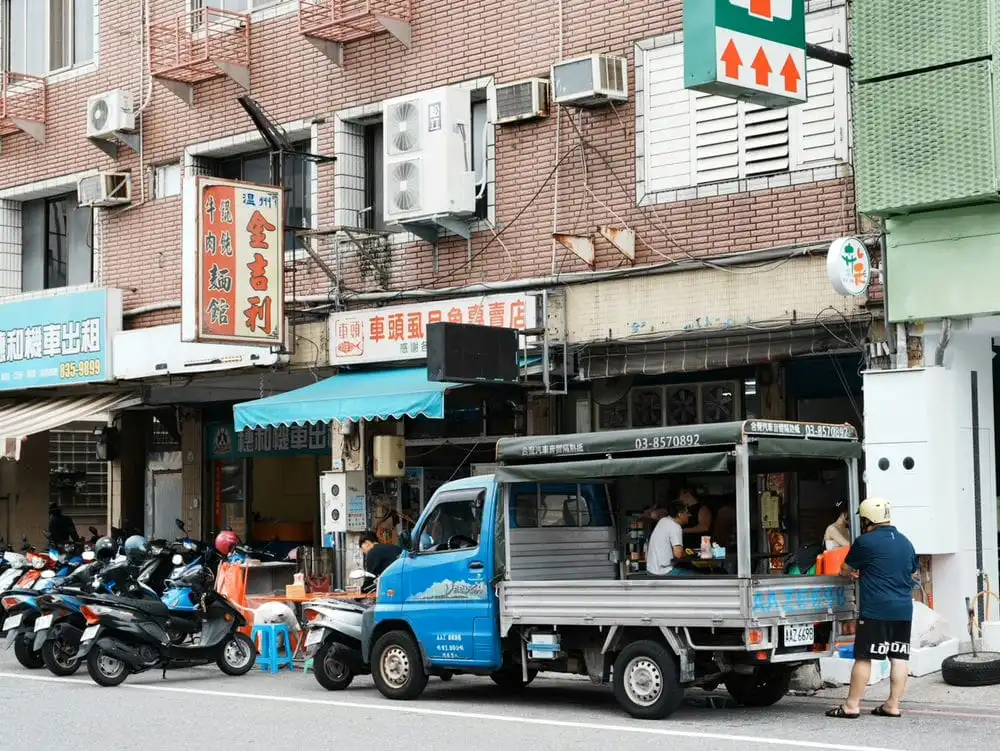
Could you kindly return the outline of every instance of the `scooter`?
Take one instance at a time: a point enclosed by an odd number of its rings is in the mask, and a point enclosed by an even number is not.
[[[234,676],[244,675],[254,667],[257,655],[254,643],[238,630],[246,625],[246,617],[212,587],[213,577],[209,568],[199,558],[167,580],[165,590],[160,600],[136,600],[104,597],[86,598],[81,611],[88,625],[81,637],[77,653],[81,658],[86,655],[88,672],[94,682],[103,687],[117,687],[131,674],[153,669],[178,669],[215,662],[223,673]],[[182,555],[175,554],[172,561],[177,567],[183,563]]]
[[[363,613],[371,606],[358,601],[331,599],[311,602],[303,606],[303,613],[307,622],[304,652],[307,658],[312,658],[316,680],[326,689],[332,691],[344,690],[350,686],[356,676],[370,674],[370,669],[363,662],[361,650],[361,634]],[[366,571],[356,570],[349,573],[349,579],[375,581],[377,577]]]

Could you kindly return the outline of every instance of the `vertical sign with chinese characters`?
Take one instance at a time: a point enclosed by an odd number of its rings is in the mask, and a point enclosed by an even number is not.
[[[33,298],[0,304],[0,390],[20,389],[100,382],[113,380],[111,347],[115,334],[121,330],[123,292],[115,289],[97,289],[86,291]]]
[[[283,202],[281,190],[270,186],[200,177],[187,183],[193,190],[197,200],[192,227],[187,227],[185,256],[196,277],[195,289],[185,288],[184,340],[263,345],[280,345],[283,339],[284,323],[283,298]]]
[[[782,107],[806,102],[806,47],[805,0],[684,0],[684,63],[686,88],[739,100],[766,107]]]
[[[342,312],[333,314],[330,319],[330,350],[331,364],[340,365],[425,359],[427,355],[426,328],[428,324],[443,321],[522,330],[535,328],[537,324],[536,299],[534,295],[522,293],[446,300],[436,302],[387,307],[371,310]]]

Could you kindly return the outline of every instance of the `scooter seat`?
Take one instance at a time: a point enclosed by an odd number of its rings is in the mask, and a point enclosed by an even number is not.
[[[123,598],[116,601],[118,606],[147,613],[154,616],[169,616],[169,609],[160,600],[146,599],[127,599]]]

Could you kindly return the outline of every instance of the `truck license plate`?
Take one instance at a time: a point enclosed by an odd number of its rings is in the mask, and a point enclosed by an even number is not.
[[[783,639],[784,646],[789,647],[812,646],[815,640],[814,627],[812,624],[797,624],[784,626]]]

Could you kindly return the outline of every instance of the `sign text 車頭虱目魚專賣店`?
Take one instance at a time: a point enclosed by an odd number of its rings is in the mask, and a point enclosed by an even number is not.
[[[330,319],[330,364],[353,364],[423,359],[427,357],[427,326],[434,323],[447,322],[523,330],[534,328],[537,319],[535,297],[529,294],[502,294],[386,307],[382,308],[334,313]]]

